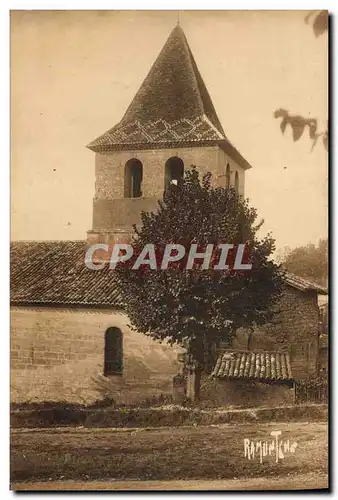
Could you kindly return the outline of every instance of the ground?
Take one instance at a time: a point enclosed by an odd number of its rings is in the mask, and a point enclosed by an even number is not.
[[[305,489],[310,490],[327,489],[328,485],[327,474],[313,473],[311,474],[302,474],[295,477],[290,477],[274,478],[273,481],[269,478],[259,478],[224,480],[198,480],[162,481],[67,481],[32,483],[26,482],[20,483],[16,483],[15,488],[18,491],[26,491],[33,490],[37,491],[74,490],[91,490],[95,491],[100,490],[127,490],[132,491],[136,490],[143,491],[153,490],[162,491],[170,491],[193,490],[198,491],[223,490],[227,490],[231,491],[236,490],[248,491],[257,490],[301,490]]]
[[[123,429],[90,429],[72,428],[50,429],[17,429],[12,431],[11,442],[11,473],[12,489],[44,489],[40,482],[47,482],[44,487],[51,488],[87,489],[125,489],[160,488],[158,481],[167,481],[161,485],[163,489],[216,489],[242,489],[254,488],[259,489],[279,488],[327,488],[328,452],[327,422],[292,422],[288,423],[263,423],[227,424],[211,426]],[[281,430],[281,439],[298,443],[294,453],[288,453],[276,463],[275,454],[264,457],[262,464],[257,456],[249,461],[244,455],[244,438],[255,440],[271,440],[271,431]]]

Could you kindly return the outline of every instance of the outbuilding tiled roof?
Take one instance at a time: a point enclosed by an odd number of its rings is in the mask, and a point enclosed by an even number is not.
[[[11,304],[16,305],[34,304],[47,305],[51,304],[64,305],[102,306],[123,307],[122,296],[118,281],[112,270],[107,265],[101,270],[90,270],[85,265],[86,241],[43,241],[41,242],[15,242],[11,244],[11,275],[10,286]]]
[[[100,152],[124,149],[147,149],[214,145],[218,145],[232,155],[233,159],[246,168],[251,168],[250,164],[246,161],[230,142],[226,136],[222,127],[209,94],[197,66],[181,26],[176,26],[172,31],[167,41],[122,119],[118,124],[90,143],[87,147],[96,152]]]
[[[285,274],[285,282],[289,285],[300,290],[305,292],[308,291],[315,291],[320,294],[326,295],[329,293],[328,292],[327,288],[313,282],[307,280],[294,274],[287,272]]]
[[[292,374],[289,353],[282,351],[273,352],[269,351],[238,351],[226,350],[219,355],[214,369],[212,373],[213,377],[224,379],[244,379],[262,381],[275,381],[292,380]]]

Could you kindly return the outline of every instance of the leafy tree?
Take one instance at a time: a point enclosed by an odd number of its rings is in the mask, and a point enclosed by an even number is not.
[[[274,118],[281,118],[280,127],[283,135],[287,126],[291,126],[294,141],[298,141],[303,135],[307,131],[312,143],[312,151],[320,137],[321,137],[324,148],[328,151],[328,128],[324,131],[318,132],[318,120],[315,118],[306,118],[300,115],[291,113],[287,110],[280,108],[274,112]],[[328,11],[314,11],[305,17],[305,23],[307,24],[311,21],[315,36],[318,37],[322,35],[328,31]]]
[[[257,211],[231,189],[211,188],[211,173],[204,175],[201,182],[197,169],[193,167],[177,185],[170,185],[165,194],[163,201],[159,202],[157,212],[142,214],[142,225],[139,229],[134,226],[135,233],[132,242],[135,254],[139,255],[145,244],[155,244],[157,263],[160,268],[165,245],[169,243],[180,244],[189,249],[191,244],[196,243],[201,252],[208,244],[235,244],[246,243],[247,253],[244,259],[252,263],[252,271],[234,271],[231,266],[236,251],[229,252],[229,269],[223,271],[211,269],[219,261],[220,252],[213,252],[209,269],[203,269],[201,260],[197,261],[191,271],[185,268],[186,261],[171,262],[166,270],[154,270],[145,265],[136,270],[131,269],[132,260],[116,267],[126,297],[125,306],[133,328],[159,341],[167,340],[171,345],[177,344],[187,348],[189,370],[192,382],[191,398],[199,398],[200,377],[205,364],[206,346],[221,340],[231,342],[232,334],[240,327],[248,327],[254,323],[260,325],[270,320],[273,314],[270,307],[276,303],[281,290],[282,274],[278,266],[269,258],[274,250],[274,241],[270,235],[258,240],[257,233],[263,222],[256,224]]]
[[[284,269],[306,279],[313,281],[323,286],[327,286],[328,276],[328,240],[327,239],[321,239],[317,245],[310,243],[305,246],[297,247],[292,250],[289,248],[285,248],[282,254],[277,259]]]

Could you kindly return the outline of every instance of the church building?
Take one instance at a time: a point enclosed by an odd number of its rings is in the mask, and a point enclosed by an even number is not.
[[[142,334],[132,331],[128,326],[128,319],[123,312],[123,296],[113,273],[107,266],[101,271],[87,269],[83,260],[88,244],[125,242],[130,239],[133,224],[139,224],[141,211],[154,211],[168,182],[184,176],[184,169],[194,165],[202,172],[211,171],[216,185],[234,185],[240,194],[244,194],[244,176],[249,164],[229,141],[226,136],[181,27],[176,25],[132,102],[120,122],[87,146],[95,153],[95,196],[93,202],[93,222],[86,241],[67,241],[13,242],[11,247],[11,389],[13,401],[60,400],[90,402],[112,392],[114,399],[128,402],[165,392],[171,392],[172,378],[180,370],[177,358],[179,350],[153,341]]]
[[[87,403],[109,397],[118,402],[129,403],[172,391],[172,377],[180,370],[178,359],[181,349],[158,343],[128,327],[128,318],[123,310],[123,295],[113,271],[107,265],[101,271],[88,269],[83,259],[89,244],[100,243],[110,244],[130,241],[133,224],[139,224],[141,211],[154,211],[168,183],[177,180],[184,175],[184,169],[195,165],[201,174],[210,170],[215,186],[233,186],[240,195],[244,195],[245,173],[251,166],[228,139],[221,124],[181,27],[177,25],[173,30],[135,97],[120,122],[88,145],[95,155],[95,191],[92,226],[84,241],[60,241],[12,242],[11,247],[11,398],[13,402],[64,401]]]

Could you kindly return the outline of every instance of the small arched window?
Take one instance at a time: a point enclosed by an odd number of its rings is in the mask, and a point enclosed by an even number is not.
[[[236,170],[235,177],[235,188],[236,194],[239,194],[239,176],[237,171]]]
[[[165,179],[164,184],[165,190],[169,185],[173,180],[176,184],[180,179],[182,179],[184,175],[184,164],[181,158],[177,157],[171,157],[166,161],[165,166]]]
[[[230,170],[230,166],[231,165],[227,164],[226,171],[226,189],[229,189],[230,185],[230,177],[231,173]]]
[[[136,159],[129,159],[125,166],[125,174],[124,193],[124,197],[129,198],[137,198],[142,196],[142,188],[143,170],[143,166],[140,160]]]
[[[105,335],[104,358],[104,376],[115,375],[122,375],[123,367],[123,335],[120,329],[115,327],[111,327],[106,330]]]

